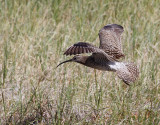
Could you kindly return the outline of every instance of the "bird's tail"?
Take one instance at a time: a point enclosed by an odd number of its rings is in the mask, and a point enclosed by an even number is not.
[[[133,82],[138,78],[139,75],[139,71],[137,66],[133,63],[123,63],[123,67],[122,68],[118,68],[116,72],[117,72],[118,77],[123,80],[123,83],[124,81],[127,85],[131,85],[129,84]]]

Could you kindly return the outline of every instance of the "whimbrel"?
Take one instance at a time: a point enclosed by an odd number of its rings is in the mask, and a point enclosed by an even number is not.
[[[65,61],[59,64],[57,67],[64,63],[69,62],[76,62],[86,66],[89,67],[100,70],[108,71],[112,71],[117,73],[118,77],[123,80],[123,82],[127,84],[128,85],[133,82],[138,78],[139,72],[137,67],[134,63],[130,63],[124,62],[119,61],[119,59],[125,56],[122,49],[121,40],[121,35],[123,31],[124,31],[122,26],[115,24],[109,24],[105,26],[99,31],[99,34],[100,44],[99,48],[92,45],[88,43],[83,42],[79,42],[75,44],[70,47],[65,51],[64,55],[75,55],[72,59]],[[92,55],[88,56],[76,55],[78,54],[82,54],[85,53],[92,53]]]

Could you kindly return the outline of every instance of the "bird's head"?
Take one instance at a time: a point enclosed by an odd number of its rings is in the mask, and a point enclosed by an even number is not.
[[[57,67],[61,65],[62,64],[69,62],[74,62],[81,63],[81,64],[85,63],[86,59],[85,56],[77,55],[73,57],[73,58],[60,63]]]

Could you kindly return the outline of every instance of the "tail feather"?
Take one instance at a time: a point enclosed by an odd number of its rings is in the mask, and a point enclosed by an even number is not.
[[[124,66],[120,68],[116,71],[119,78],[123,80],[123,82],[124,82],[128,85],[132,82],[136,82],[134,81],[138,78],[139,74],[139,71],[137,66],[133,63],[124,63]]]

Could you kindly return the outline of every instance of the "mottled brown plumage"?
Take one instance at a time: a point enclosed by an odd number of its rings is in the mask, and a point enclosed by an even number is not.
[[[122,26],[115,24],[110,24],[108,25],[103,27],[99,32],[100,46],[99,48],[104,50],[107,54],[113,56],[113,58],[118,59],[122,57],[124,57],[123,51],[122,50],[121,39],[121,35],[123,31],[124,31]]]
[[[99,31],[99,34],[100,44],[99,48],[92,45],[88,43],[83,42],[79,42],[75,44],[70,47],[65,51],[64,55],[76,55],[71,59],[63,62],[58,65],[57,67],[62,64],[68,62],[76,62],[86,66],[100,70],[111,71],[116,72],[119,78],[123,80],[123,82],[124,82],[129,85],[130,83],[135,81],[138,77],[139,73],[137,66],[133,63],[132,63],[119,62],[119,59],[125,56],[124,55],[122,50],[121,39],[121,35],[123,31],[123,27],[119,25],[115,24],[109,24],[105,26]],[[76,54],[81,54],[83,53],[92,53],[92,55],[90,56],[84,56],[78,55]]]

